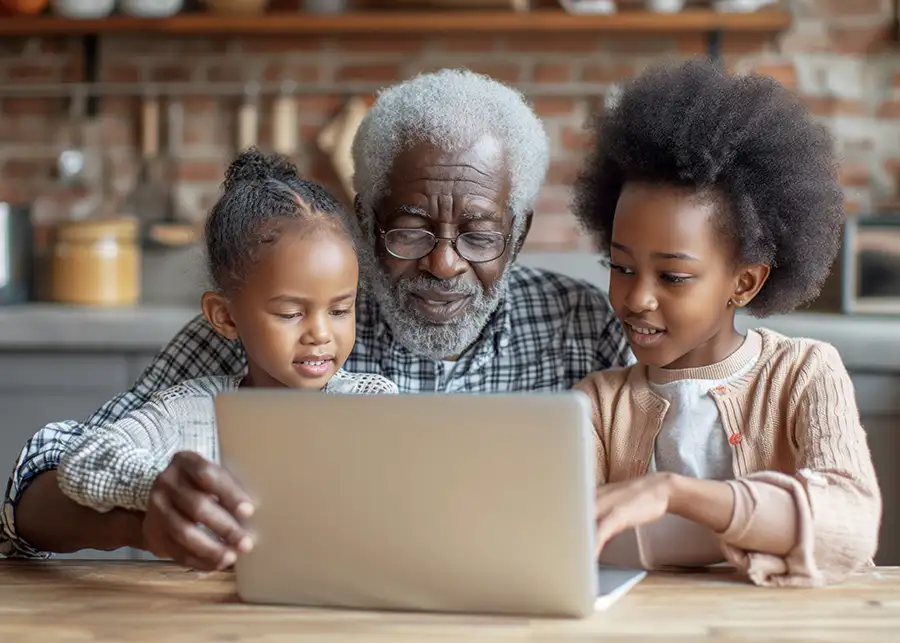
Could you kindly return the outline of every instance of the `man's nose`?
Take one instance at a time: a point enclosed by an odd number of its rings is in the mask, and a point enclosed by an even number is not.
[[[439,279],[452,279],[466,272],[469,268],[469,263],[458,254],[452,241],[458,233],[454,226],[440,226],[435,232],[438,238],[433,251],[421,259],[419,263],[420,270],[427,272]]]

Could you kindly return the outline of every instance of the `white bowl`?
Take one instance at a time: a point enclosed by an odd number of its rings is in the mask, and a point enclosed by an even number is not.
[[[115,0],[52,0],[52,6],[54,13],[67,18],[74,19],[93,19],[106,17],[112,12],[115,6]]]
[[[181,10],[183,6],[183,0],[120,0],[120,7],[123,13],[136,17],[151,18],[160,18],[169,17],[175,14]]]

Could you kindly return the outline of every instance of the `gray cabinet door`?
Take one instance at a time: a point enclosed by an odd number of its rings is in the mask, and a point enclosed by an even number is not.
[[[83,420],[103,404],[129,386],[127,361],[124,357],[111,355],[57,354],[35,353],[0,354],[0,484],[5,491],[6,481],[25,442],[46,423],[63,420]],[[90,559],[95,558],[130,558],[133,552],[127,549],[114,552],[88,550],[60,556],[64,558]]]
[[[897,464],[900,459],[900,375],[883,373],[852,373],[862,425],[865,429],[883,499],[883,512],[879,546],[875,560],[878,565],[900,565],[900,475]]]

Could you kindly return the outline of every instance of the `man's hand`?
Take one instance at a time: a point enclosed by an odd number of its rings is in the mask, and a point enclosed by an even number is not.
[[[239,552],[245,553],[251,550],[254,543],[251,535],[241,523],[253,514],[254,508],[250,499],[227,470],[205,459],[197,453],[184,451],[176,454],[169,465],[156,479],[149,495],[147,510],[143,523],[143,547],[156,556],[170,558],[181,564],[203,571],[221,570],[233,565]]]
[[[607,543],[614,537],[625,530],[656,521],[668,512],[672,491],[672,474],[654,473],[618,483],[605,484],[598,487],[596,501],[596,552],[598,556]]]

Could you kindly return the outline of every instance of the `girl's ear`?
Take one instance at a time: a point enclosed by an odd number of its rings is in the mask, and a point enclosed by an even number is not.
[[[728,304],[737,307],[743,307],[749,304],[758,293],[765,283],[770,273],[770,266],[763,264],[747,264],[742,267],[738,273],[735,286]]]
[[[207,291],[202,295],[201,302],[201,308],[205,317],[217,333],[230,340],[236,340],[238,336],[237,328],[228,309],[228,302],[224,295],[220,293],[211,291]]]

